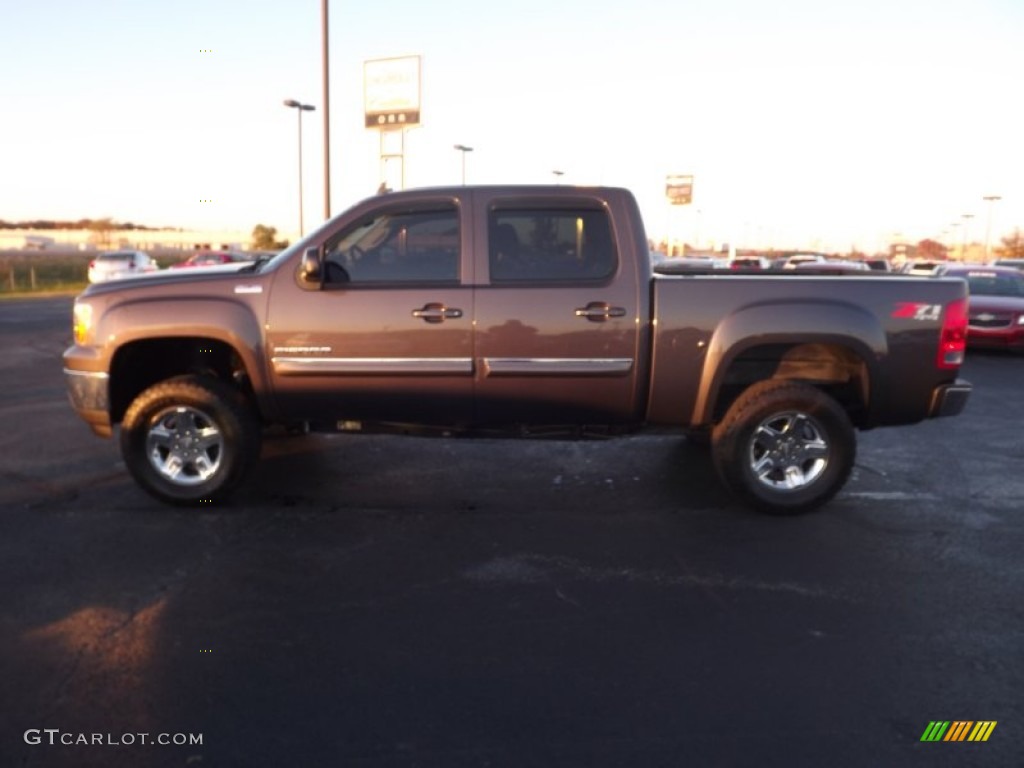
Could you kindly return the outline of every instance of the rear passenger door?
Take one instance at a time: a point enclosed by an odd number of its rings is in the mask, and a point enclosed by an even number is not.
[[[475,300],[476,420],[486,425],[533,424],[568,425],[621,423],[635,419],[638,398],[636,379],[640,330],[638,285],[631,263],[622,264],[610,215],[602,201],[584,196],[551,198],[490,197],[482,190],[477,201],[476,228],[484,237],[476,242],[477,293]]]

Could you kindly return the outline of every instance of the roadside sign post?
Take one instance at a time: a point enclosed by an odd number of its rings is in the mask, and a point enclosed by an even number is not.
[[[365,128],[380,130],[380,147],[381,189],[387,189],[387,165],[389,160],[396,160],[400,163],[399,190],[405,186],[405,130],[420,125],[421,107],[421,56],[408,56],[364,61],[364,96]]]
[[[666,197],[671,207],[688,205],[692,203],[693,181],[693,175],[671,174],[666,177]],[[670,215],[668,246],[668,256],[672,257],[674,253],[674,244],[672,220]],[[679,254],[685,256],[685,244]]]

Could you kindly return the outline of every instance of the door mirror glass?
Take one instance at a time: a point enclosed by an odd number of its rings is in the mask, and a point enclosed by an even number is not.
[[[322,272],[319,248],[314,247],[306,249],[301,260],[300,273],[302,279],[307,282],[320,282]]]

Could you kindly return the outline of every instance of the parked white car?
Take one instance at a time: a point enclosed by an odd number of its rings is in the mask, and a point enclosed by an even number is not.
[[[826,262],[826,258],[823,254],[809,253],[800,253],[789,256],[782,265],[782,269],[789,270],[794,269],[800,265],[809,264],[822,264]]]
[[[906,274],[918,276],[926,276],[931,277],[941,274],[947,265],[947,262],[940,261],[920,260],[914,260],[906,263],[901,271]]]
[[[869,267],[864,261],[856,260],[844,260],[834,259],[819,262],[813,261],[807,261],[796,264],[793,269],[797,271],[809,272],[815,274],[827,274],[831,273],[844,274],[851,272],[870,271]]]
[[[145,252],[132,250],[120,250],[102,253],[90,262],[88,269],[88,278],[90,283],[94,283],[158,271],[159,267],[153,259]]]

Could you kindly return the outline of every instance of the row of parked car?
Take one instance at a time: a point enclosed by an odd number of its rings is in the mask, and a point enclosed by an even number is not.
[[[671,258],[655,253],[651,257],[656,271],[664,274],[685,273],[703,269],[754,272],[771,270],[788,272],[801,271],[816,274],[856,274],[873,270],[898,273],[920,277],[954,277],[964,279],[969,286],[968,346],[978,348],[1010,349],[1024,351],[1024,259],[999,259],[992,265],[937,261],[912,260],[894,270],[886,259],[858,261],[828,259],[820,254],[797,254],[782,260],[773,261],[763,257],[743,257],[732,259],[702,258]]]
[[[669,257],[656,252],[651,254],[653,264],[663,272],[671,272],[677,268],[681,271],[693,269],[726,269],[734,271],[771,270],[812,270],[818,273],[843,273],[873,270],[882,271],[892,271],[887,259],[848,260],[829,259],[822,254],[812,253],[798,253],[782,258],[769,258],[765,256],[753,256],[747,255],[730,258],[710,257]]]
[[[160,267],[154,258],[146,252],[138,250],[116,250],[102,253],[90,261],[88,269],[88,279],[90,283],[104,282],[108,280],[141,275],[158,271]],[[169,269],[184,268],[205,267],[228,264],[242,265],[253,260],[253,255],[230,251],[201,250],[196,252],[186,260],[169,265]]]

